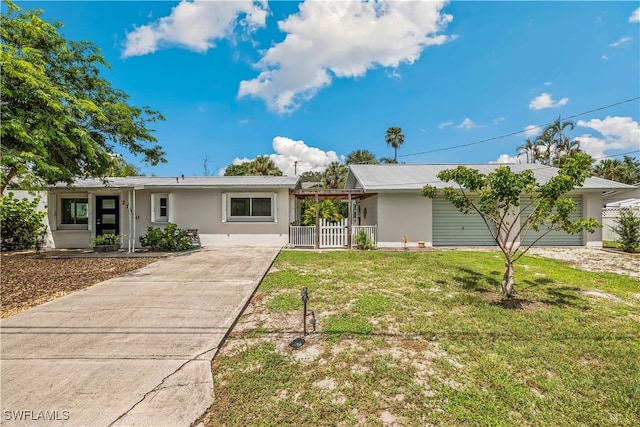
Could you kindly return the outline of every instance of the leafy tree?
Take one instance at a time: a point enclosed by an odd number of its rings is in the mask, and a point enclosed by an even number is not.
[[[615,159],[604,159],[593,168],[593,175],[603,178],[632,185],[640,182],[640,162],[635,157],[627,156],[625,155],[622,161]]]
[[[13,193],[9,191],[8,195],[0,195],[0,216],[2,249],[11,250],[17,250],[37,248],[40,240],[46,231],[46,227],[43,223],[46,213],[37,211],[39,199],[32,200],[15,198]]]
[[[548,233],[559,230],[572,234],[585,230],[593,232],[595,228],[602,226],[594,219],[580,218],[572,221],[570,215],[576,208],[574,200],[563,196],[575,187],[581,186],[587,177],[591,159],[587,154],[579,153],[562,165],[558,174],[544,184],[537,183],[532,170],[526,170],[519,173],[512,172],[508,166],[501,166],[489,173],[483,174],[477,170],[463,166],[441,171],[437,177],[444,182],[452,181],[457,184],[457,188],[449,187],[442,190],[444,197],[463,213],[480,215],[505,258],[505,269],[501,285],[503,294],[509,298],[513,296],[515,280],[514,264],[538,241]],[[528,246],[520,244],[525,238],[529,230],[539,231],[542,225],[548,226],[548,230],[544,232]],[[422,191],[423,196],[433,198],[439,193],[435,187],[426,184]],[[523,194],[532,196],[531,205],[520,207],[520,199]],[[523,212],[532,206],[531,213],[525,217]]]
[[[237,165],[229,165],[225,170],[224,176],[283,176],[282,172],[268,156],[259,156],[252,161],[248,161]]]
[[[616,226],[611,228],[618,234],[619,238],[617,242],[621,244],[623,251],[631,253],[637,251],[640,246],[640,216],[635,215],[632,208],[621,208],[619,217],[616,222]]]
[[[135,107],[127,104],[128,94],[112,87],[110,82],[99,74],[102,68],[110,67],[96,45],[85,41],[76,42],[65,39],[59,31],[61,23],[50,24],[41,18],[42,10],[24,11],[9,0],[5,0],[7,11],[2,14],[0,27],[1,45],[0,55],[1,63],[0,81],[2,100],[0,134],[3,146],[0,162],[0,194],[12,180],[24,185],[51,184],[61,181],[71,182],[77,177],[103,176],[112,164],[112,155],[116,146],[120,145],[134,154],[142,154],[145,161],[153,165],[165,161],[164,154],[148,126],[155,121],[165,119],[161,114],[146,107]]]
[[[375,155],[371,151],[364,149],[357,149],[347,155],[345,163],[348,165],[351,164],[377,164],[379,163]]]
[[[323,173],[324,172],[314,171],[309,171],[301,174],[300,177],[301,182],[315,182],[319,183],[322,181]]]
[[[109,167],[104,174],[105,177],[119,177],[136,176],[140,176],[140,172],[138,168],[134,165],[127,162],[120,156],[113,157],[112,163]]]
[[[404,142],[404,136],[400,127],[389,127],[386,132],[385,139],[386,143],[394,149],[394,154],[393,163],[397,163],[397,150]]]
[[[332,200],[323,200],[316,204],[315,201],[305,201],[304,211],[302,217],[302,224],[309,226],[315,224],[316,212],[316,206],[317,206],[318,216],[320,219],[324,219],[333,222],[340,222],[343,218],[338,209]]]
[[[380,158],[380,163],[383,164],[396,164],[398,163],[395,159],[391,158],[384,157]]]
[[[339,162],[331,162],[323,174],[322,183],[323,188],[332,188],[336,189],[340,188],[344,188],[346,177],[348,172],[348,168],[344,165]]]

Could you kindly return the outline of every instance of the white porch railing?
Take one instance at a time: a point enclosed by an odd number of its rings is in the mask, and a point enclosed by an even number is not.
[[[346,218],[340,222],[336,223],[329,222],[325,220],[321,220],[320,225],[319,248],[346,248],[348,245],[348,224]],[[289,243],[296,247],[316,247],[316,226],[308,226],[290,225]],[[363,229],[369,239],[375,244],[377,240],[377,225],[371,226],[351,226],[351,246],[356,248],[356,236]]]

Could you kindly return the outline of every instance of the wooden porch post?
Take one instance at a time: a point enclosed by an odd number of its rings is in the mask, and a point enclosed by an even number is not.
[[[347,233],[347,247],[348,249],[352,249],[352,215],[353,217],[352,208],[352,203],[351,194],[349,191],[348,196],[348,212]]]

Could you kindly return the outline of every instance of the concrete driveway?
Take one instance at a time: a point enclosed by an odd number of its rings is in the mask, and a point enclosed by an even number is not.
[[[141,269],[34,308],[1,321],[0,353],[1,357],[1,401],[0,426],[190,426],[213,402],[213,387],[210,363],[222,341],[279,252],[279,248],[228,247],[224,248],[207,248],[185,255],[166,258]]]

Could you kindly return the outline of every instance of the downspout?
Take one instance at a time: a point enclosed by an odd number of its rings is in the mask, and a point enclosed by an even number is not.
[[[127,203],[129,220],[128,223],[128,232],[129,236],[128,243],[128,252],[131,253],[132,251],[132,238],[135,243],[135,236],[132,236],[132,193],[131,189],[128,193],[128,205]]]
[[[136,211],[136,197],[135,186],[133,189],[133,207],[132,211],[133,221],[133,252],[135,252],[136,232],[136,216],[137,218]]]

